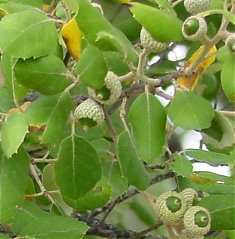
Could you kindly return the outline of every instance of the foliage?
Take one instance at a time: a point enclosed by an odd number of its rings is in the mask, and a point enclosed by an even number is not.
[[[235,1],[212,0],[208,10],[190,16],[183,1],[151,0],[140,1],[116,0],[102,0],[93,2],[88,0],[0,0],[0,64],[3,80],[0,86],[0,238],[115,238],[232,238],[235,231],[234,176],[234,122],[235,78],[234,73],[235,51],[234,22]],[[191,209],[197,223],[200,215],[207,215],[206,229],[200,231],[195,224],[195,235],[185,226]],[[182,135],[196,131],[201,138],[198,148],[185,148]],[[183,195],[187,187],[195,190],[188,207]],[[226,176],[203,167],[212,165],[214,170],[224,166],[229,171]],[[174,60],[169,56],[180,48],[185,50],[185,56]],[[207,30],[198,32],[200,22],[196,19],[205,19]],[[145,43],[139,41],[142,27],[151,35],[141,37]],[[90,103],[80,112],[78,106],[89,98]],[[189,17],[195,24],[191,30],[186,21]],[[204,168],[200,172],[194,168],[198,163]],[[152,48],[167,44],[167,48]],[[173,220],[174,212],[179,218]],[[192,200],[196,193],[197,201]],[[199,221],[199,226],[206,223]]]

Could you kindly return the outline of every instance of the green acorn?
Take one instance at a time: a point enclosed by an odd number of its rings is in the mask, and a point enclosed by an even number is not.
[[[101,89],[95,90],[91,88],[88,88],[88,93],[90,97],[99,102],[102,104],[111,104],[117,101],[121,94],[122,90],[122,86],[119,80],[118,81],[118,76],[113,73],[114,72],[109,71],[106,76],[104,82],[105,84]]]
[[[210,230],[211,220],[210,213],[205,208],[198,206],[193,206],[187,210],[184,216],[184,222],[185,232],[183,232],[193,238],[197,237],[195,238],[201,237],[206,234]]]
[[[185,39],[189,40],[194,41],[200,40],[202,37],[206,35],[207,31],[207,25],[205,19],[201,17],[196,16],[192,16],[188,18],[184,21],[182,28],[182,33],[185,38]]]
[[[209,9],[210,1],[211,0],[184,0],[184,5],[187,11],[188,12],[193,15],[195,15],[201,12],[205,11]]]
[[[96,102],[91,99],[88,99],[86,100],[77,106],[74,113],[75,116],[83,127],[85,129],[100,125],[104,122],[105,117],[104,112],[101,106]]]
[[[162,220],[164,224],[173,225],[177,225],[182,224],[182,219],[184,214],[186,210],[186,203],[180,194],[176,192],[172,191],[171,192],[167,192],[161,195],[157,200],[154,207],[161,220]]]
[[[235,34],[231,34],[231,36],[230,34],[226,40],[225,44],[230,51],[235,54]]]
[[[154,52],[159,52],[167,48],[168,46],[168,44],[164,42],[160,42],[155,40],[147,30],[142,27],[140,34],[140,40],[142,47],[149,51]]]
[[[197,203],[198,199],[198,195],[196,191],[195,190],[191,188],[188,188],[184,190],[180,193],[184,199],[187,205],[187,209],[193,206]]]

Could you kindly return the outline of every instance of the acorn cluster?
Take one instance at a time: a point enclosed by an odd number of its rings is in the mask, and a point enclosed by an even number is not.
[[[209,232],[211,223],[211,219],[210,214],[206,208],[200,206],[196,206],[199,198],[197,193],[194,189],[188,188],[179,193],[172,191],[161,194],[154,205],[156,213],[160,218],[164,225],[172,228],[179,238],[198,239],[204,238],[204,235]]]

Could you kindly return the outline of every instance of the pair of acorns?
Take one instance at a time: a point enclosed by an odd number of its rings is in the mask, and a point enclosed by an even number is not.
[[[104,121],[105,120],[105,116],[104,111],[101,105],[102,104],[111,104],[117,101],[121,94],[122,90],[122,86],[118,78],[118,76],[113,73],[114,72],[109,71],[106,76],[104,82],[104,86],[100,89],[96,90],[91,88],[88,88],[88,94],[90,98],[89,98],[77,106],[74,113],[75,117],[76,117],[83,127],[85,129],[92,127],[101,125]]]
[[[169,227],[175,228],[178,234],[179,238],[201,239],[204,238],[204,235],[209,232],[211,223],[211,218],[210,214],[206,208],[200,206],[196,206],[198,199],[198,194],[194,189],[188,188],[179,193],[172,191],[164,193],[155,201],[154,206],[156,212],[164,224]]]

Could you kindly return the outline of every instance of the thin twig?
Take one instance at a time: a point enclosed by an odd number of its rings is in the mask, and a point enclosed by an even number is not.
[[[156,224],[136,234],[139,236],[145,235],[150,232],[151,232],[159,228],[159,227],[163,225],[163,222],[159,220]]]
[[[106,109],[104,108],[103,108],[105,116],[105,120],[106,124],[112,135],[113,142],[116,142],[118,137],[118,135],[115,128],[113,126],[112,121],[111,121],[108,113]]]
[[[95,210],[91,213],[91,216],[94,217],[100,214],[105,212],[111,208],[113,209],[114,207],[115,206],[130,198],[139,193],[140,192],[136,189],[130,189],[118,197],[114,200],[110,202],[103,207]],[[167,179],[171,178],[175,176],[175,173],[171,171],[168,172],[164,174],[158,175],[155,177],[150,181],[150,185],[152,185],[163,181]]]

